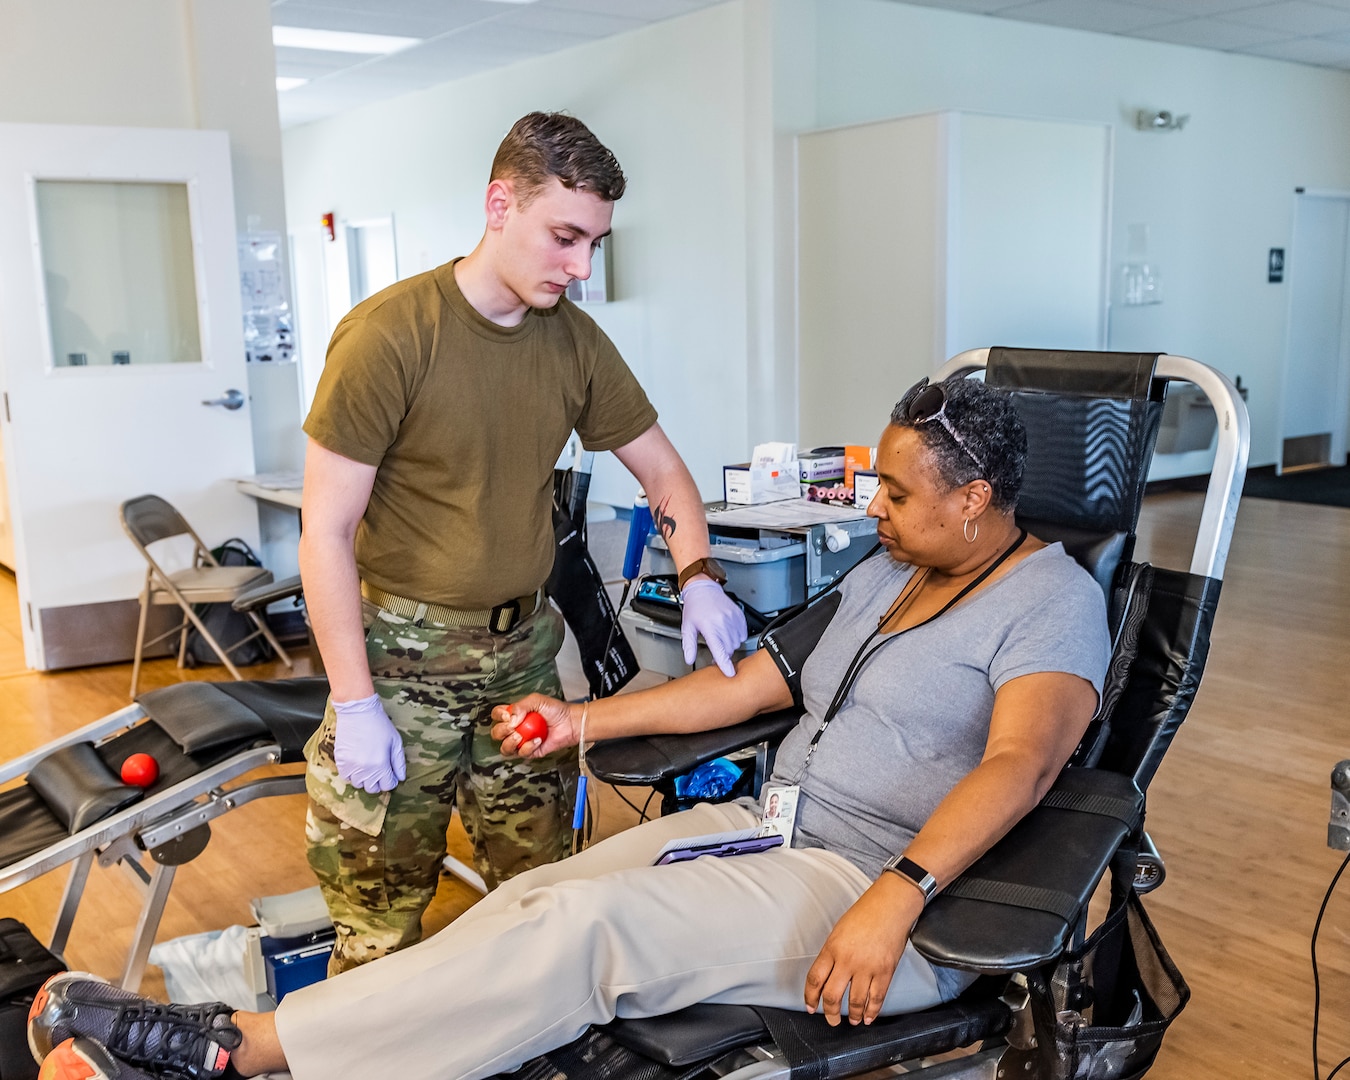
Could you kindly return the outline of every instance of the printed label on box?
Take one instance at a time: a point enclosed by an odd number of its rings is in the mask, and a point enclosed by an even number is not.
[[[845,462],[843,453],[819,453],[813,452],[800,458],[799,480],[805,485],[822,481],[843,479]]]

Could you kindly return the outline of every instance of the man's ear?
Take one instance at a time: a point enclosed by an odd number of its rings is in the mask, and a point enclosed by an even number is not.
[[[486,192],[485,203],[485,212],[487,228],[491,230],[501,230],[510,212],[515,208],[516,202],[513,184],[509,179],[499,178],[491,181]]]

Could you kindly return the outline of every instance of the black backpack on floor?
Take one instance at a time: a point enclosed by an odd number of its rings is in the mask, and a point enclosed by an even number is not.
[[[264,662],[273,658],[273,651],[265,638],[258,636],[235,651],[229,648],[256,631],[256,626],[246,614],[235,611],[230,603],[220,602],[194,605],[195,612],[236,665],[243,666]],[[211,554],[221,566],[262,566],[261,562],[247,543],[240,538],[231,538],[212,550]],[[189,627],[185,665],[192,668],[200,664],[220,665],[220,660],[210,645],[194,627]]]
[[[24,924],[12,918],[0,918],[0,1080],[37,1080],[39,1067],[29,1050],[26,1031],[28,1012],[37,991],[49,977],[67,969],[65,964],[37,941]]]

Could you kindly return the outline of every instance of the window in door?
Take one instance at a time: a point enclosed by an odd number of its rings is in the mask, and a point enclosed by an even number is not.
[[[200,363],[202,358],[188,191],[185,183],[165,183],[40,180],[34,186],[44,294],[53,368]]]

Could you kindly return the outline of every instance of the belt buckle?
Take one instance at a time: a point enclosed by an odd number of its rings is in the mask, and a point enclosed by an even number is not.
[[[494,633],[504,633],[510,630],[519,620],[521,606],[518,599],[511,599],[492,608],[489,621],[489,629]]]

